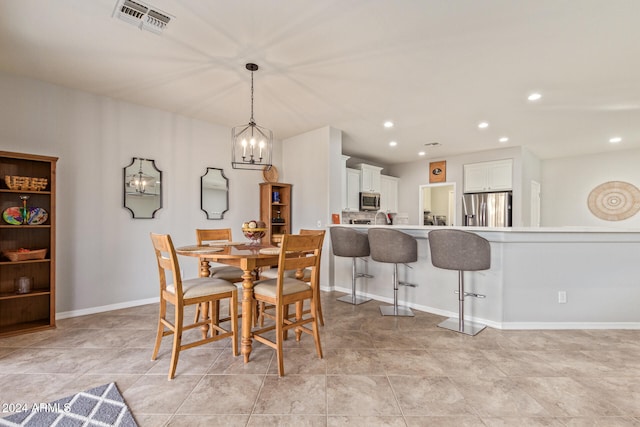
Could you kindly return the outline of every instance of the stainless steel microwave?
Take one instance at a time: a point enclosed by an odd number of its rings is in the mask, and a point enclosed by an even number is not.
[[[360,192],[359,211],[378,211],[380,208],[380,194],[378,193],[364,192]]]

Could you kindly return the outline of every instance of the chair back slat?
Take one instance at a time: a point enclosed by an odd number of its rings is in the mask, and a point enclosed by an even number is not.
[[[322,238],[320,242],[320,248],[318,256],[321,260],[322,253],[322,249],[326,232],[325,230],[311,229],[300,229],[299,232],[300,235],[320,235]],[[316,268],[314,273],[316,281],[319,287],[319,282],[320,268]],[[322,320],[322,324],[324,324],[323,322]]]
[[[232,237],[231,228],[225,228],[223,229],[196,229],[196,235],[197,245],[202,245],[203,242],[214,241],[231,241]]]
[[[319,269],[321,257],[321,250],[324,237],[324,233],[315,233],[313,234],[304,234],[295,235],[285,234],[282,241],[278,265],[278,269],[277,288],[278,298],[282,298],[283,285],[285,277],[285,271],[309,268],[311,269],[311,274],[312,286],[315,286],[318,277],[317,270]]]
[[[156,256],[159,274],[161,292],[167,290],[167,272],[170,272],[175,290],[176,297],[182,298],[182,281],[177,256],[170,235],[166,234],[159,234],[151,233],[150,235]]]

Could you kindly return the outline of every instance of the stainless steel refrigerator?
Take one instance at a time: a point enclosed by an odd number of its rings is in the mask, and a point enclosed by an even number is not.
[[[507,227],[512,225],[512,192],[498,192],[496,193],[471,193],[463,194],[463,225],[468,226]]]

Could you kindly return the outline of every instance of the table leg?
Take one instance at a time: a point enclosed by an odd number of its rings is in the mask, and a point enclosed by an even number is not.
[[[252,320],[254,303],[253,294],[253,279],[251,270],[245,270],[242,276],[243,280],[242,284],[243,288],[242,311],[242,323],[241,352],[244,357],[244,363],[248,363],[251,351],[252,351],[252,336],[251,332],[253,323],[253,318]]]
[[[205,258],[200,258],[200,267],[199,276],[202,277],[209,277],[211,273],[210,272],[210,265],[209,261]]]
[[[209,261],[205,258],[200,258],[200,264],[199,277],[210,277],[210,265]],[[208,315],[208,303],[203,303],[196,307],[195,321],[197,322],[201,313],[203,320],[206,320]],[[206,324],[201,327],[203,339],[207,337],[210,325]],[[211,313],[212,317],[215,314],[217,317],[218,313]]]

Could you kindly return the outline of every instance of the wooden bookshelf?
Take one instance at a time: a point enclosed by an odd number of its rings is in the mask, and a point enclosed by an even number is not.
[[[28,196],[27,207],[39,207],[46,210],[49,218],[41,225],[12,225],[0,217],[0,336],[15,335],[55,327],[55,221],[56,167],[57,157],[43,156],[0,151],[0,213],[10,207],[23,205],[20,196]],[[48,180],[46,189],[39,191],[9,189],[5,181],[5,175],[44,178]],[[21,248],[30,249],[46,249],[45,259],[12,261],[5,256],[5,251],[13,251]],[[15,290],[15,280],[20,277],[28,277],[32,279],[30,292],[18,294]]]
[[[264,182],[260,184],[260,220],[266,223],[267,231],[265,237],[265,242],[278,243],[278,239],[274,240],[274,235],[291,234],[291,194],[292,184]],[[279,198],[274,200],[274,193],[279,193]]]

